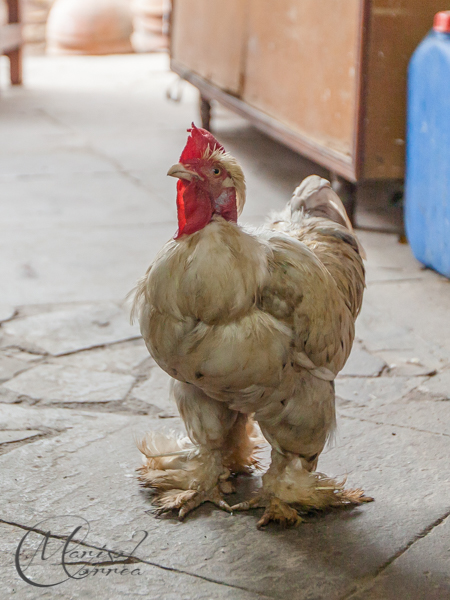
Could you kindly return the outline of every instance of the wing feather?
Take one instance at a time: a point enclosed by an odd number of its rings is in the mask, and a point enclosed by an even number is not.
[[[311,249],[299,241],[282,234],[273,232],[265,234],[271,249],[269,260],[270,280],[263,290],[260,301],[261,308],[290,327],[292,331],[292,360],[297,367],[306,368],[319,379],[332,380],[342,368],[349,355],[354,335],[354,318],[334,278]]]

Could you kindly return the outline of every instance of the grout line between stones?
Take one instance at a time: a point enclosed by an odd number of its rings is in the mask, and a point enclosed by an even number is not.
[[[134,341],[141,339],[141,334],[134,336],[128,338],[106,343],[90,346],[87,348],[81,348],[77,350],[67,352],[55,355],[47,354],[46,358],[56,359],[56,358],[64,356],[70,356],[96,349],[107,348],[119,344]]]
[[[138,563],[144,564],[167,571],[177,573],[219,585],[222,585],[230,588],[244,591],[253,594],[259,598],[271,600],[276,600],[276,596],[263,595],[256,591],[240,586],[224,582],[208,577],[173,567],[166,566],[159,563],[132,556],[125,552],[120,551],[110,550],[104,546],[100,547],[93,544],[86,543],[73,538],[74,542],[82,546],[96,550],[102,550],[113,555],[118,555],[123,556]],[[1,523],[27,531],[34,532],[43,536],[66,541],[69,536],[62,536],[45,532],[35,527],[31,527],[5,520],[0,518]]]
[[[340,413],[339,418],[347,419],[352,420],[356,420],[362,422],[372,423],[378,425],[393,427],[402,428],[411,430],[432,435],[442,436],[446,437],[450,437],[450,434],[435,432],[424,430],[411,426],[403,425],[392,423],[379,421],[357,417],[352,417],[354,416],[347,415]]]
[[[91,350],[106,348],[123,343],[135,341],[141,339],[141,334],[131,337],[114,341],[87,347],[76,350],[54,355],[50,353],[41,353],[13,343],[9,346],[5,346],[3,349],[17,349],[21,351],[41,357],[43,360],[56,359],[60,357],[76,355],[83,352],[87,352]],[[38,359],[30,364],[30,368],[37,364],[41,364]],[[13,379],[19,372],[11,378],[6,381]],[[24,368],[23,370],[28,370],[28,368]]]
[[[402,548],[382,565],[378,569],[375,576],[379,576],[382,572],[401,556],[415,543],[421,539],[425,538],[430,532],[445,521],[450,515],[450,510],[446,510],[448,511],[442,516],[438,518],[426,527],[413,538]]]
[[[57,431],[56,429],[52,431],[43,431],[39,434],[33,436],[22,440],[15,440],[8,442],[3,442],[0,446],[0,457],[16,449],[44,439],[50,439],[57,436],[66,431],[66,430]],[[1,431],[9,431],[7,429]]]
[[[350,600],[355,597],[356,594],[364,593],[374,586],[378,577],[392,564],[413,546],[418,541],[424,538],[434,529],[445,521],[450,515],[450,509],[444,515],[438,518],[426,527],[416,535],[393,555],[389,558],[375,571],[374,575],[370,577],[370,581],[362,582],[360,586],[354,587],[338,600]]]

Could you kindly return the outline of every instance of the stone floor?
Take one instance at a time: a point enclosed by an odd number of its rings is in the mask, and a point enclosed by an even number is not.
[[[322,455],[320,469],[328,474],[346,476],[350,485],[361,486],[376,499],[375,503],[350,511],[311,516],[298,529],[282,530],[273,525],[257,532],[255,525],[259,512],[229,515],[205,504],[183,522],[153,516],[148,494],[140,490],[134,473],[141,460],[134,441],[149,429],[183,429],[175,407],[168,401],[168,380],[149,357],[136,328],[129,325],[123,300],[158,249],[175,232],[175,183],[164,173],[177,160],[186,138],[185,128],[197,117],[195,92],[185,85],[180,102],[168,101],[165,92],[177,93],[177,80],[169,71],[165,55],[88,58],[28,58],[23,88],[7,88],[5,63],[1,63],[0,143],[0,433],[1,493],[0,522],[1,586],[4,598],[97,598],[200,599],[391,600],[450,600],[450,282],[421,267],[398,240],[399,208],[390,206],[379,190],[363,191],[358,209],[361,240],[367,251],[368,286],[352,356],[338,380],[338,434],[336,444]],[[242,164],[248,178],[249,200],[242,220],[259,224],[269,209],[282,207],[300,178],[313,172],[327,173],[262,135],[232,114],[217,108],[214,124],[218,137]],[[239,479],[237,499],[247,497],[260,481],[257,477]]]

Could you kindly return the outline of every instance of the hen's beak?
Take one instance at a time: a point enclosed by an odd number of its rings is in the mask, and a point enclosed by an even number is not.
[[[195,179],[199,179],[201,177],[197,173],[188,169],[183,165],[183,164],[179,163],[174,165],[168,170],[167,175],[170,176],[181,179],[191,181]]]

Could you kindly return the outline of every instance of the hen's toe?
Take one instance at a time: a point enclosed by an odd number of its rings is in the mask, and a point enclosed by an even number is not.
[[[278,498],[272,498],[262,517],[257,524],[257,528],[260,529],[272,521],[277,522],[284,527],[293,526],[297,526],[303,521],[296,510]]]
[[[223,498],[218,485],[214,488],[206,492],[194,490],[181,490],[173,489],[159,494],[154,500],[154,504],[158,507],[156,513],[162,514],[174,511],[178,511],[178,516],[181,521],[193,510],[205,502],[210,502],[225,511],[231,513],[231,508]]]

